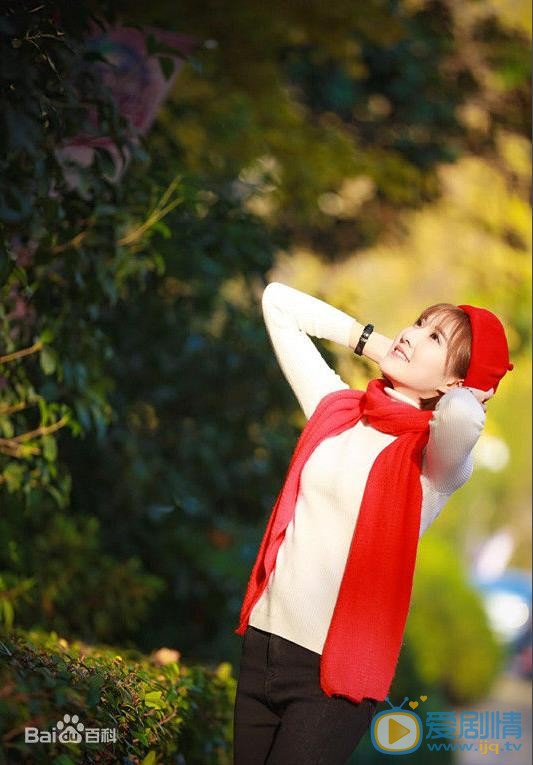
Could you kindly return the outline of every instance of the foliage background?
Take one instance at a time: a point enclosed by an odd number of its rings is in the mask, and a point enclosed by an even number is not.
[[[499,314],[508,329],[514,368],[490,403],[486,429],[476,453],[477,470],[423,539],[398,693],[416,677],[448,701],[473,699],[488,689],[503,660],[468,580],[468,568],[481,542],[499,528],[510,527],[516,543],[510,564],[530,569],[530,261],[529,182],[530,120],[529,9],[525,3],[488,0],[369,0],[363,5],[347,1],[196,3],[155,0],[147,6],[122,2],[58,2],[8,4],[0,20],[3,160],[0,193],[2,231],[0,325],[2,341],[0,376],[0,616],[6,628],[55,630],[67,639],[120,644],[148,652],[161,645],[179,648],[186,660],[215,663],[223,657],[237,666],[241,640],[233,633],[250,567],[303,419],[271,352],[260,312],[260,293],[268,280],[281,280],[328,300],[362,321],[372,320],[384,334],[393,333],[424,305],[442,300],[486,305]],[[91,16],[143,27],[153,25],[197,36],[203,44],[185,63],[152,131],[138,142],[101,81],[92,75],[84,38]],[[91,128],[88,106],[96,103],[101,126],[132,159],[120,184],[109,181],[110,156],[98,150],[93,165],[79,169],[81,186],[69,188],[55,150],[67,139]],[[328,342],[322,352],[353,387],[365,384],[376,368]],[[438,668],[427,649],[437,635],[461,628],[466,638]],[[443,678],[442,667],[454,662],[465,669]]]

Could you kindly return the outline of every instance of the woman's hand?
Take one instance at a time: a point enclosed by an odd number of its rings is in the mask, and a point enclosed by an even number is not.
[[[464,387],[471,391],[471,392],[482,406],[485,413],[487,409],[486,403],[494,394],[494,388],[484,391],[480,389],[468,386],[462,386]]]

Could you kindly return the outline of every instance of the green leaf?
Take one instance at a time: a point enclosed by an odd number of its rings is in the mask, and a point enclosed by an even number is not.
[[[152,225],[151,230],[159,233],[166,239],[170,239],[172,236],[172,231],[168,225],[163,221],[159,220]]]
[[[156,752],[154,751],[150,751],[142,761],[141,765],[155,765],[156,761]]]
[[[52,374],[56,370],[57,357],[53,349],[46,345],[40,352],[40,364],[43,371],[46,375]]]
[[[52,462],[56,460],[57,456],[57,444],[56,440],[53,436],[47,435],[42,437],[43,455],[46,460]]]
[[[0,599],[0,623],[3,623],[8,630],[12,628],[14,621],[14,610],[11,602],[6,598],[4,599]]]
[[[8,438],[12,438],[14,434],[14,428],[12,423],[8,416],[2,416],[0,419],[0,431],[4,437]]]
[[[165,705],[162,699],[162,691],[153,691],[146,694],[144,698],[144,702],[147,707],[158,709],[163,709]]]
[[[47,327],[42,331],[40,335],[39,340],[44,344],[50,343],[54,338],[54,333],[51,327]]]
[[[9,492],[11,493],[19,489],[21,485],[24,472],[24,466],[18,463],[13,462],[4,469],[3,474]]]

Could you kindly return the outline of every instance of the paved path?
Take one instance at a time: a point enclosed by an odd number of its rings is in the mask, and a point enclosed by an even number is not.
[[[531,765],[532,759],[532,687],[531,680],[525,680],[512,673],[508,672],[501,675],[495,684],[488,698],[476,705],[469,705],[468,710],[476,709],[483,711],[522,711],[522,739],[509,738],[500,740],[504,745],[506,740],[516,744],[522,743],[521,749],[517,752],[501,751],[498,755],[495,751],[482,754],[478,751],[464,751],[456,755],[456,765]],[[469,739],[457,739],[462,742],[469,743]]]

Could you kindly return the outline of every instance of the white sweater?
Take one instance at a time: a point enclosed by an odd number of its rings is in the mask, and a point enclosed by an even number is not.
[[[321,654],[339,590],[369,471],[378,454],[396,438],[364,423],[362,418],[352,427],[319,443],[303,467],[293,518],[288,525],[267,585],[251,612],[249,623]],[[264,290],[262,302],[265,321],[277,359],[307,418],[311,416],[320,400],[329,392],[351,388],[326,362],[308,335],[335,341],[347,347],[354,318],[325,302],[282,283],[272,282]],[[421,477],[422,501],[420,536],[437,517],[451,494],[468,480],[473,470],[472,450],[485,424],[485,411],[469,389],[458,387],[448,392],[440,399],[429,423],[430,435],[423,457]],[[387,394],[416,407],[416,402],[387,386]],[[394,513],[394,498],[389,511]]]

